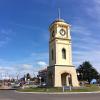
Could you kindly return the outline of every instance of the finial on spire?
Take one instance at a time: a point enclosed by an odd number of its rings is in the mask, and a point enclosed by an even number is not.
[[[58,8],[58,19],[60,19],[60,8]]]

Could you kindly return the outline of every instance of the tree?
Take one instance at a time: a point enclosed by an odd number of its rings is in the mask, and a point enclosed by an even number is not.
[[[97,83],[100,85],[100,72],[98,75]]]
[[[31,79],[31,75],[28,73],[27,72],[26,77],[27,81],[29,79]]]
[[[81,64],[83,65],[80,65],[77,69],[77,73],[79,73],[78,77],[80,81],[88,81],[89,83],[89,85],[92,79],[97,79],[98,77],[98,73],[96,69],[89,63],[91,62],[86,61]]]

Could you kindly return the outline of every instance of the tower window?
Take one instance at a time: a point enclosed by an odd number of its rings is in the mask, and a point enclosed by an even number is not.
[[[62,51],[62,58],[65,59],[66,59],[66,49],[63,48]]]
[[[51,57],[53,61],[54,57],[54,53],[53,48],[51,52],[52,57]]]

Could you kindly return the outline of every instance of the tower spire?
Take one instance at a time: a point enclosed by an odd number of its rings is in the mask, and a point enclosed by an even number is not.
[[[58,8],[58,18],[59,20],[61,16],[60,15],[60,8]]]

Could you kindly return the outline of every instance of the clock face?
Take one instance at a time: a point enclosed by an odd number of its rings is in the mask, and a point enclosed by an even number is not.
[[[65,35],[65,31],[66,30],[62,29],[61,28],[60,33],[63,37]]]

